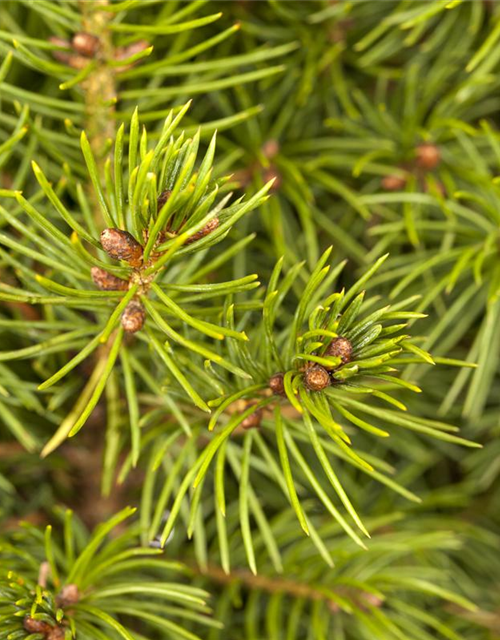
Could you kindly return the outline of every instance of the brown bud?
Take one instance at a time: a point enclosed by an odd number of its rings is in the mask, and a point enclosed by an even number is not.
[[[67,48],[68,50],[57,49],[52,51],[53,57],[60,62],[76,69],[82,69],[86,67],[89,62],[88,58],[76,54],[69,50],[71,46],[69,42],[56,36],[49,37],[49,42],[58,46]]]
[[[122,326],[127,333],[135,333],[143,327],[146,317],[145,309],[140,301],[136,300],[132,300],[127,306],[122,314],[121,321]]]
[[[328,371],[321,365],[316,364],[309,367],[304,373],[304,382],[308,389],[312,391],[319,391],[328,387],[331,383],[330,377]]]
[[[115,48],[115,60],[123,60],[128,58],[146,49],[151,45],[145,40],[139,40],[126,46],[120,47]]]
[[[245,429],[258,428],[262,422],[263,413],[262,409],[258,409],[245,418],[241,424],[241,427]]]
[[[93,281],[99,289],[106,291],[127,290],[128,288],[128,282],[121,279],[99,267],[95,266],[91,268],[91,276]]]
[[[185,244],[190,244],[198,240],[199,240],[208,235],[213,231],[219,226],[219,221],[218,217],[215,217],[209,221],[202,229],[187,239]]]
[[[63,587],[61,591],[56,598],[56,602],[58,607],[68,607],[77,603],[78,603],[80,596],[79,591],[77,585],[73,584],[68,584]]]
[[[236,171],[232,174],[232,179],[237,182],[239,187],[242,188],[248,187],[252,181],[252,171],[249,169],[244,169]]]
[[[441,159],[441,153],[439,148],[435,145],[431,143],[420,144],[416,149],[416,163],[418,167],[427,170],[431,170],[437,167]]]
[[[73,49],[78,53],[89,58],[94,57],[98,51],[100,46],[100,42],[98,37],[89,33],[82,32],[74,35],[71,42]]]
[[[68,49],[66,52],[60,49],[56,49],[52,51],[53,57],[62,62],[66,62],[71,53],[69,50],[71,47],[70,43],[66,40],[57,36],[52,36],[47,39],[51,44]]]
[[[53,626],[55,627],[51,627],[46,636],[46,640],[64,640],[65,636],[65,631],[63,627],[61,626]]]
[[[139,40],[126,46],[116,47],[114,54],[115,60],[125,60],[130,57],[148,48],[150,45],[147,41],[143,40]],[[131,68],[141,61],[137,61],[122,66],[116,67],[116,71],[120,72]]]
[[[366,604],[370,606],[380,608],[383,604],[383,600],[378,596],[374,594],[366,592],[362,593],[362,598]]]
[[[273,165],[264,171],[263,176],[263,180],[265,184],[274,178],[274,182],[270,189],[271,193],[278,191],[282,183],[282,179],[281,175],[277,169]]]
[[[279,153],[280,147],[279,142],[274,139],[270,139],[263,144],[262,151],[263,155],[268,159],[272,159]]]
[[[270,377],[269,382],[269,387],[275,395],[285,395],[284,382],[284,373],[277,373]]]
[[[351,361],[353,348],[351,342],[346,338],[340,336],[333,339],[328,346],[325,352],[325,356],[341,357],[341,365],[344,365]]]
[[[162,192],[158,197],[157,204],[157,211],[159,212],[166,203],[170,197],[172,193],[172,191],[167,189]]]
[[[33,634],[37,633],[45,635],[51,628],[47,623],[41,620],[36,619],[29,616],[26,616],[23,621],[23,626],[26,631]]]
[[[422,189],[423,193],[427,193],[432,192],[436,193],[440,196],[443,197],[447,195],[446,186],[441,182],[436,182],[432,185],[429,185],[428,181],[424,180],[422,185]]]
[[[404,188],[406,184],[406,179],[395,175],[388,175],[383,178],[381,183],[383,188],[388,191],[398,191]]]
[[[142,263],[143,248],[129,232],[114,228],[107,228],[102,231],[100,238],[102,247],[108,254],[112,258],[118,260],[124,260],[134,267],[139,267]]]
[[[329,610],[333,613],[337,613],[341,611],[340,607],[337,602],[336,602],[332,600],[328,600],[327,602],[327,606]]]
[[[90,63],[87,57],[76,55],[70,55],[67,60],[67,64],[73,68],[78,70],[82,70]]]
[[[38,575],[38,584],[43,588],[47,588],[47,581],[51,571],[50,565],[48,561],[43,561],[40,565]]]
[[[51,36],[47,39],[50,43],[60,47],[70,48],[70,43],[66,40],[60,37],[56,36]]]

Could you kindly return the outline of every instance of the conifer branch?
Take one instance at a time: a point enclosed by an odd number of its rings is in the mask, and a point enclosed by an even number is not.
[[[226,638],[428,640],[490,640],[498,617],[498,414],[500,347],[500,270],[498,258],[500,137],[498,130],[500,6],[489,0],[470,2],[285,0],[221,2],[169,0],[2,0],[0,8],[0,529],[0,638],[7,640],[221,640]]]

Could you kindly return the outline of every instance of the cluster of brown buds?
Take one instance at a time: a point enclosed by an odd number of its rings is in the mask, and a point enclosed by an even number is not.
[[[94,266],[91,270],[91,277],[95,285],[103,291],[127,291],[130,287],[132,282],[141,284],[141,294],[146,292],[150,279],[143,277],[142,268],[147,268],[157,259],[158,253],[154,253],[152,258],[144,264],[143,257],[143,247],[132,234],[124,230],[116,228],[107,228],[102,231],[100,238],[102,249],[114,260],[126,262],[135,271],[127,281],[114,275],[100,267]],[[143,305],[138,298],[134,298],[128,303],[121,317],[121,324],[126,333],[133,334],[140,330],[144,325],[146,318],[146,313]],[[194,234],[185,243],[190,244],[204,237],[216,229],[219,224],[219,220],[216,216],[206,224],[201,230]],[[170,195],[171,191],[165,191],[158,197],[158,211],[162,208]],[[164,235],[160,234],[160,242]],[[147,241],[147,233],[144,240]]]
[[[64,640],[65,636],[65,631],[63,627],[58,625],[52,626],[45,622],[28,616],[26,616],[23,621],[23,628],[30,634],[41,634],[45,640]]]
[[[424,173],[435,169],[441,163],[441,152],[438,146],[432,143],[424,143],[417,146],[415,150],[415,158],[413,163],[406,167],[400,167],[409,171],[416,169],[419,178],[421,182]],[[398,191],[404,188],[407,182],[407,177],[396,175],[387,175],[382,180],[382,187],[387,191]]]
[[[303,380],[308,390],[313,391],[320,391],[326,388],[332,384],[332,380],[331,375],[335,370],[351,361],[353,349],[351,343],[347,338],[339,336],[333,339],[329,344],[324,355],[327,356],[340,358],[341,362],[335,367],[327,367],[314,363],[308,363],[303,372]],[[284,373],[279,372],[274,374],[269,378],[267,394],[270,393],[275,396],[285,396]],[[265,413],[266,409],[262,408],[255,410],[243,420],[240,426],[243,430],[255,428],[259,428]],[[242,412],[257,404],[255,401],[238,400],[233,407],[233,411]]]
[[[107,228],[102,231],[100,239],[102,247],[112,259],[125,261],[135,269],[140,269],[143,263],[143,248],[129,232],[114,228]],[[132,334],[138,331],[143,327],[146,316],[145,310],[139,299],[133,299],[128,303],[121,317],[121,323],[125,332]],[[91,272],[91,277],[98,288],[105,291],[124,291],[129,289],[130,281],[123,280],[99,267],[92,267]]]
[[[57,36],[53,36],[49,38],[50,43],[63,47],[67,50],[54,50],[52,53],[55,59],[62,63],[79,70],[85,68],[89,62],[89,59],[97,57],[100,47],[99,39],[95,36],[88,33],[82,32],[74,35],[70,42]]]
[[[49,38],[50,43],[63,47],[67,50],[53,50],[53,55],[56,60],[73,68],[80,70],[86,67],[90,60],[101,58],[102,50],[100,39],[96,35],[86,32],[80,32],[73,35],[71,41],[55,36]],[[149,43],[144,40],[139,40],[126,46],[114,48],[113,57],[115,61],[125,60],[149,47]],[[116,67],[116,71],[123,71],[132,67],[133,63]]]
[[[341,360],[340,364],[336,367],[329,368],[315,363],[310,363],[306,368],[304,372],[304,382],[307,388],[311,391],[320,391],[330,386],[332,382],[331,377],[331,373],[339,367],[344,365],[351,361],[352,355],[352,344],[347,338],[339,336],[333,339],[328,346],[324,354],[326,357],[337,357]]]
[[[248,415],[241,423],[235,433],[237,435],[241,435],[242,432],[251,429],[255,429],[260,427],[266,412],[267,408],[259,408]],[[277,373],[270,377],[268,384],[269,389],[267,395],[271,391],[273,395],[285,396],[284,385],[284,373]],[[245,411],[247,411],[250,407],[258,405],[255,400],[248,401],[242,399],[235,402],[231,408],[233,412],[241,414]]]
[[[340,358],[341,362],[335,367],[327,367],[311,362],[306,365],[303,374],[304,383],[310,391],[319,391],[325,389],[332,383],[331,374],[340,367],[350,362],[352,358],[353,349],[350,341],[346,337],[339,336],[331,340],[324,354],[326,357],[335,357]],[[268,382],[268,386],[273,395],[285,396],[284,377],[284,373],[280,372],[271,376]]]

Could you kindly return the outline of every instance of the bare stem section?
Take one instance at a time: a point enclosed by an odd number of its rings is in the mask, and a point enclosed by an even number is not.
[[[219,566],[210,563],[202,570],[190,564],[195,573],[199,573],[214,582],[223,585],[230,585],[238,583],[247,590],[259,590],[269,594],[282,593],[296,599],[301,599],[324,602],[327,606],[331,613],[338,613],[343,608],[348,610],[353,605],[364,611],[371,607],[382,607],[383,599],[377,595],[360,590],[338,585],[334,589],[319,585],[310,584],[289,578],[271,577],[261,574],[254,574],[244,569],[235,569],[228,574]]]
[[[80,7],[82,14],[82,24],[84,32],[95,36],[98,42],[97,63],[95,68],[82,84],[85,95],[86,117],[86,130],[100,173],[104,170],[106,142],[115,135],[115,120],[113,116],[114,107],[117,95],[114,68],[106,63],[114,58],[114,50],[111,33],[108,27],[108,23],[112,16],[110,12],[105,11],[105,7],[109,4],[108,0],[80,0]],[[91,196],[96,220],[100,221],[101,217],[99,207],[92,189]]]

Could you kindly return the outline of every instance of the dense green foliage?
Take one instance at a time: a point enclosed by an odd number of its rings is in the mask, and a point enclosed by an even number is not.
[[[0,640],[184,639],[493,640],[500,638],[499,433],[500,289],[500,148],[499,121],[500,5],[487,1],[251,0],[6,0],[0,4]]]

